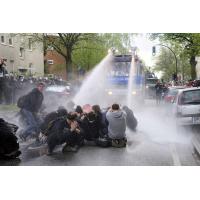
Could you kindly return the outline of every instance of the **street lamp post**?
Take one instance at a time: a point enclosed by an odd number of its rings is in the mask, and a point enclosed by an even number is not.
[[[175,68],[176,78],[177,78],[178,71],[177,64],[177,58],[173,50],[169,47],[165,45],[161,44],[157,44],[154,46],[153,47],[152,51],[153,49],[153,55],[155,55],[155,46],[162,46],[168,48],[173,54],[175,58],[176,64]]]

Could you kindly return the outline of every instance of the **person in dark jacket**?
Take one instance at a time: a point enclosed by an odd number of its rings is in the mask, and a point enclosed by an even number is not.
[[[5,59],[1,58],[0,59],[0,104],[2,104],[4,99],[5,99],[6,89],[6,84],[5,84],[6,82],[5,77],[8,73],[4,66],[6,66],[5,61]]]
[[[10,159],[19,157],[19,156],[21,153],[19,149],[19,145],[17,137],[16,138],[15,134],[18,128],[16,125],[8,123],[4,119],[0,118],[0,159]]]
[[[60,106],[57,111],[51,112],[45,116],[44,120],[41,125],[40,127],[42,134],[46,135],[47,133],[48,128],[49,128],[54,121],[61,118],[65,118],[66,117],[68,113],[66,109],[64,107]]]
[[[100,133],[100,137],[105,137],[108,133],[108,122],[106,118],[106,113],[101,111],[101,110],[99,105],[94,105],[93,104],[92,109],[96,115],[98,123]]]
[[[124,107],[122,108],[125,112],[127,116],[126,117],[126,121],[127,127],[131,129],[132,131],[136,131],[136,129],[138,122],[134,115],[132,110],[126,106],[122,106]]]
[[[53,152],[54,148],[58,145],[60,145],[66,143],[64,147],[63,148],[63,153],[70,150],[73,151],[77,151],[80,146],[82,145],[83,139],[82,130],[76,120],[77,115],[73,113],[69,113],[67,116],[67,119],[61,118],[55,121],[54,122],[48,131],[49,131],[47,140],[48,148],[48,153],[50,156]]]
[[[33,134],[35,134],[36,138],[39,136],[40,128],[41,121],[37,114],[41,108],[44,97],[43,98],[43,93],[42,93],[45,86],[44,83],[39,83],[37,86],[37,88],[35,88],[29,93],[24,97],[23,103],[22,103],[20,112],[23,117],[23,120],[24,118],[26,122],[26,126],[24,131],[19,136],[22,140],[26,140],[27,137]]]
[[[98,119],[96,115],[93,111],[92,111],[88,113],[85,113],[85,114],[81,119],[80,125],[83,129],[84,133],[84,139],[88,140],[89,141],[95,141],[95,139],[99,138],[100,134],[100,129]]]

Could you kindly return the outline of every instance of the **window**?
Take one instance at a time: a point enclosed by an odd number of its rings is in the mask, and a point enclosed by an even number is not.
[[[24,56],[24,48],[20,47],[20,53],[19,55],[22,59]]]
[[[53,60],[47,60],[47,62],[50,66],[51,65],[53,64]]]
[[[1,36],[1,43],[5,43],[5,40],[4,36]]]
[[[31,50],[32,50],[32,38],[29,38],[28,41],[28,49]]]
[[[13,43],[12,38],[9,38],[9,45],[11,45],[12,47]]]

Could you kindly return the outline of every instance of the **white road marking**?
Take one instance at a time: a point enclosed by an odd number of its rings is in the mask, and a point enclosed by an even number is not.
[[[171,153],[173,161],[174,166],[181,166],[181,163],[177,152],[175,144],[171,143],[170,145],[169,143],[169,146]]]

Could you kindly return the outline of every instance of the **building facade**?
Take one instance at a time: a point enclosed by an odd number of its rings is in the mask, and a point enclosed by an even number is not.
[[[30,36],[23,34],[0,33],[0,57],[7,59],[6,66],[7,64],[6,68],[9,73],[21,74],[39,76],[43,76],[44,74],[44,64],[43,47],[43,43],[35,42],[33,42],[33,39],[30,34]]]
[[[66,80],[66,62],[64,57],[56,52],[52,47],[49,47],[49,48],[46,53],[44,60],[45,60],[45,64],[47,69],[47,73],[49,74],[53,74],[61,77]]]

